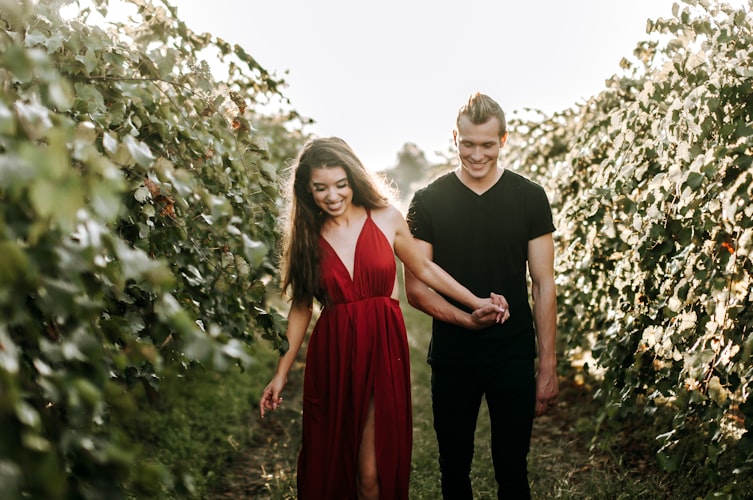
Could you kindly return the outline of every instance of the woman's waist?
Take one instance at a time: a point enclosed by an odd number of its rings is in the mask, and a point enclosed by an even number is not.
[[[378,296],[373,296],[353,298],[341,298],[337,300],[329,300],[324,306],[323,310],[325,310],[340,307],[345,307],[357,305],[362,305],[366,303],[386,303],[390,305],[395,305],[399,306],[399,301],[395,297],[376,295]]]

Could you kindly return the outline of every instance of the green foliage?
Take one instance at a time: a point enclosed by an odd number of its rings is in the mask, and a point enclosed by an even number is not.
[[[0,313],[0,498],[123,498],[122,483],[157,496],[173,487],[174,479],[160,469],[141,465],[136,447],[110,422],[113,413],[130,411],[134,405],[133,388],[156,391],[163,376],[197,364],[219,370],[252,362],[249,349],[256,331],[282,349],[282,317],[265,305],[266,284],[273,279],[278,199],[277,158],[270,157],[267,144],[274,139],[280,151],[293,150],[303,137],[296,114],[277,120],[264,117],[252,107],[281,98],[282,85],[240,47],[189,30],[167,3],[157,8],[145,0],[133,0],[134,19],[100,26],[87,21],[97,13],[86,7],[71,21],[59,14],[70,1],[42,2],[0,1]],[[229,73],[217,82],[199,54],[213,49]],[[110,2],[97,0],[93,8],[104,15]],[[268,134],[262,137],[253,127],[261,123]]]
[[[134,392],[136,403],[132,411],[113,414],[113,425],[122,430],[130,441],[138,443],[143,460],[138,466],[152,470],[156,474],[172,481],[170,493],[145,491],[142,485],[125,483],[124,487],[131,497],[140,498],[155,496],[162,498],[207,498],[210,491],[219,490],[224,477],[249,450],[252,434],[255,428],[252,416],[258,406],[258,398],[269,373],[278,361],[270,349],[254,355],[259,361],[243,372],[236,368],[223,372],[195,368],[179,377],[164,377],[158,395],[141,389]]]
[[[749,435],[753,421],[749,395],[753,369],[753,202],[753,69],[753,25],[748,8],[737,9],[705,0],[676,5],[672,17],[648,22],[648,31],[663,34],[665,42],[643,42],[635,50],[635,61],[623,60],[624,75],[612,77],[607,89],[581,106],[546,119],[512,124],[517,135],[511,139],[515,167],[545,183],[557,215],[559,312],[560,338],[572,358],[591,359],[588,367],[598,385],[603,407],[595,442],[608,442],[618,423],[635,415],[655,416],[659,465],[670,472],[690,463],[700,464],[712,484],[716,481],[715,466],[724,454],[734,455],[741,477],[750,472],[752,459]]]

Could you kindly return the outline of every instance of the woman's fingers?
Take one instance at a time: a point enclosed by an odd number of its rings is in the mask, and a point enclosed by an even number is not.
[[[509,305],[506,299],[503,295],[492,292],[490,297],[493,303],[507,309],[509,308]]]
[[[496,316],[497,323],[504,323],[508,319],[510,315],[509,310],[509,306],[506,299],[503,295],[497,294],[492,292],[490,297],[493,304],[499,307],[499,311]]]
[[[272,411],[277,409],[283,402],[283,398],[275,395],[271,389],[265,389],[265,390],[260,401],[260,413],[262,418],[264,417],[265,411]]]

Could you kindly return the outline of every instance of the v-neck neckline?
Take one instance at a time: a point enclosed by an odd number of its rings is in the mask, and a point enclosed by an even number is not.
[[[506,173],[506,169],[504,167],[499,176],[494,183],[493,183],[486,189],[480,193],[475,190],[469,186],[461,179],[460,175],[457,171],[452,173],[457,182],[470,193],[479,198],[483,197],[488,193],[495,189],[499,185],[500,185]]]
[[[349,277],[351,282],[354,282],[356,267],[356,261],[358,253],[358,247],[366,225],[371,218],[369,209],[368,211],[367,209],[366,216],[357,236],[353,256],[353,270],[349,270],[347,266],[335,248],[322,233],[320,237],[333,253],[339,263],[343,268]]]

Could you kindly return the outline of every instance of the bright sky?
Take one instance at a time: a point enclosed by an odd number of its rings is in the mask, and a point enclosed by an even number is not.
[[[433,160],[435,151],[447,151],[457,109],[473,91],[483,91],[498,100],[508,114],[529,107],[552,113],[581,102],[603,89],[605,80],[619,71],[619,59],[630,56],[638,41],[647,40],[646,19],[671,16],[673,0],[532,0],[511,2],[504,0],[386,0],[363,2],[356,0],[172,0],[182,18],[193,31],[206,32],[242,46],[264,67],[289,82],[284,91],[296,111],[318,122],[308,130],[319,136],[337,135],[348,141],[369,169],[380,170],[394,166],[403,143],[414,142]],[[730,2],[739,6],[744,0]]]

